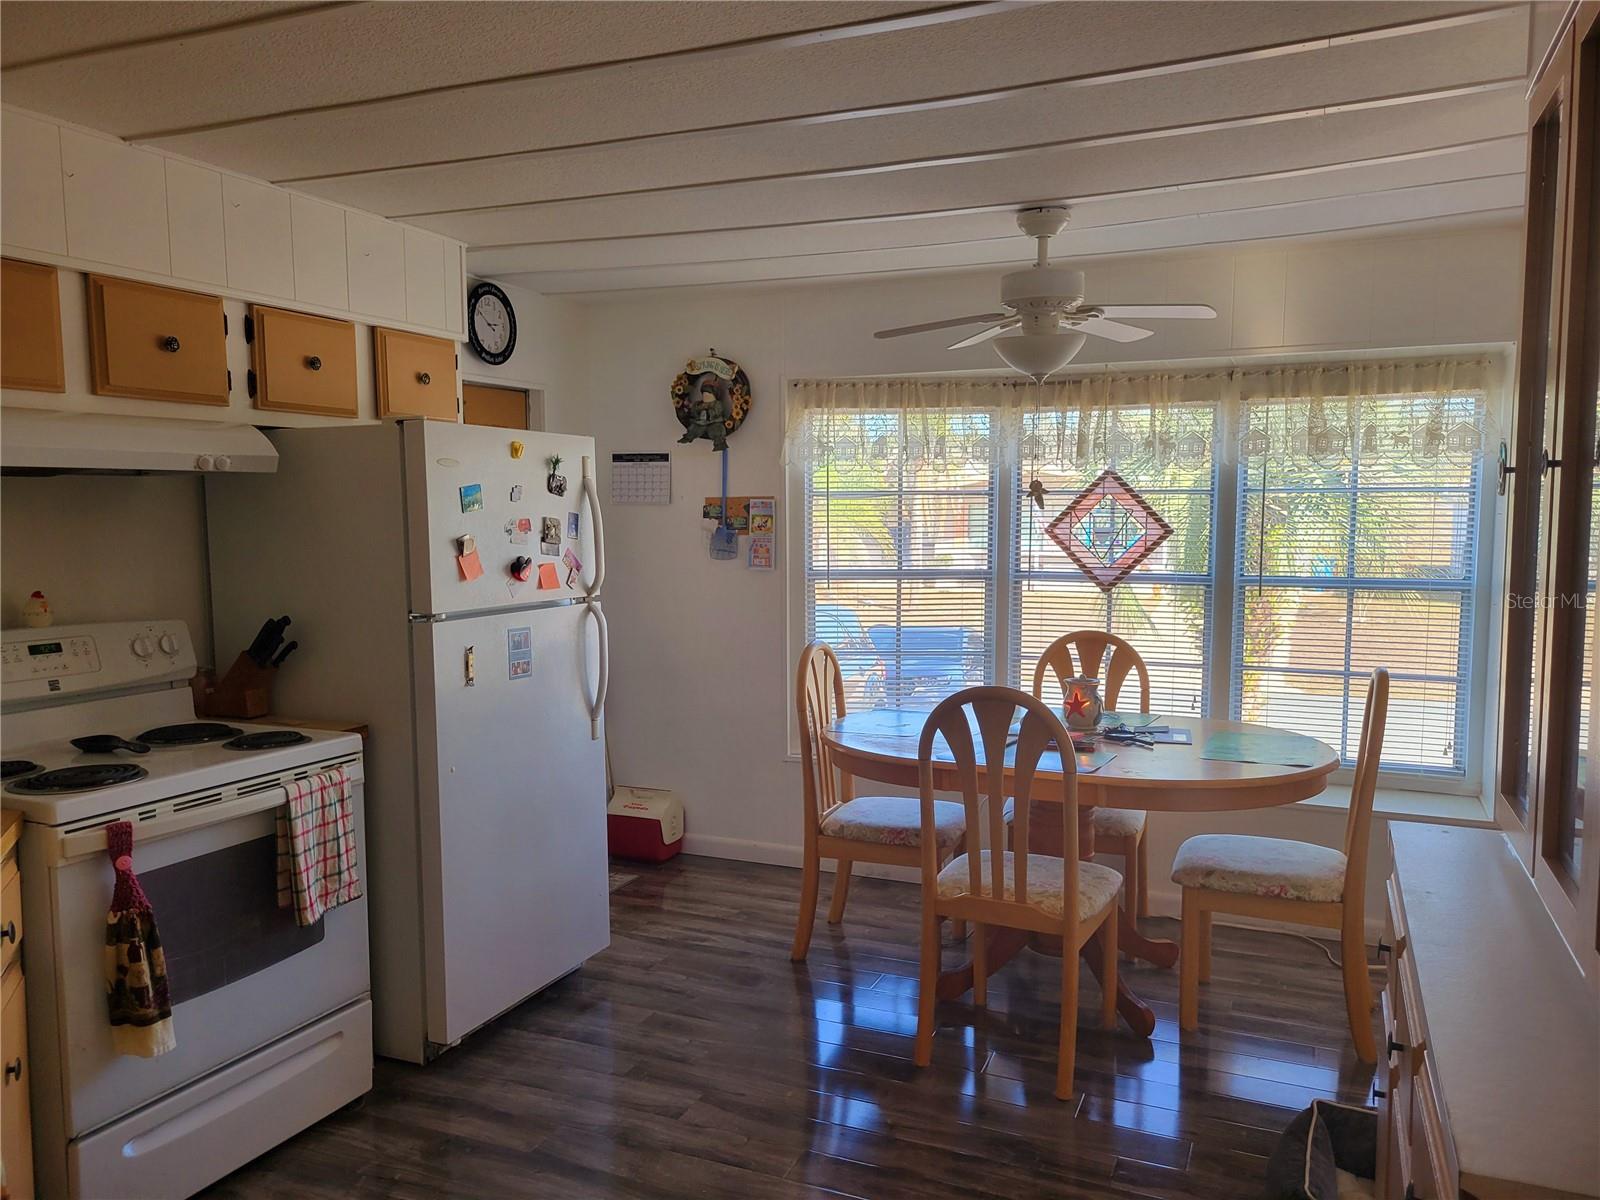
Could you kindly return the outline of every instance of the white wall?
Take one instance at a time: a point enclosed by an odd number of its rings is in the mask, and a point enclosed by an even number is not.
[[[607,725],[617,782],[673,788],[687,804],[691,848],[699,852],[796,863],[801,839],[800,769],[787,758],[789,675],[786,569],[797,567],[785,538],[779,541],[780,570],[765,574],[708,558],[699,512],[701,498],[718,490],[719,461],[704,441],[681,447],[667,389],[687,358],[713,347],[742,364],[753,382],[754,410],[731,443],[730,493],[784,495],[782,378],[997,368],[990,347],[947,353],[947,334],[875,342],[871,330],[993,308],[998,271],[983,271],[822,284],[673,290],[587,300],[588,421],[569,427],[597,436],[603,503],[609,494],[609,455],[615,451],[673,450],[674,503],[669,507],[605,506],[608,567],[606,599],[614,650]],[[1222,357],[1509,342],[1515,338],[1521,237],[1515,228],[1499,227],[1439,236],[1243,246],[1199,254],[1125,257],[1087,264],[1090,298],[1099,302],[1150,300],[1206,302],[1218,309],[1217,321],[1171,324],[1135,348],[1093,339],[1080,362]],[[1301,806],[1257,815],[1158,820],[1151,840],[1153,880],[1162,882],[1177,842],[1192,832],[1233,829],[1336,843],[1343,827],[1337,811]]]
[[[544,295],[522,287],[495,281],[506,293],[516,315],[518,338],[510,360],[497,366],[484,363],[465,341],[460,352],[460,375],[462,380],[542,391],[544,399],[544,425],[546,432],[586,433],[587,410],[582,398],[588,375],[584,359],[583,307],[573,301]],[[468,293],[478,279],[468,278]]]

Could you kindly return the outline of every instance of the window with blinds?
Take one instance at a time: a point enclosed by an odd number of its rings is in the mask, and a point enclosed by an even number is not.
[[[1481,460],[1479,430],[1483,394],[1464,392],[1244,401],[1242,416],[1230,698],[1234,716],[1312,735],[1339,749],[1347,765],[1356,759],[1368,675],[1375,665],[1387,665],[1392,682],[1382,764],[1385,769],[1460,776],[1467,771]]]
[[[1117,634],[1136,646],[1150,671],[1152,711],[1203,716],[1208,711],[1206,666],[1213,597],[1211,545],[1215,492],[1214,440],[1217,409],[1211,404],[1185,404],[1154,411],[1147,405],[1120,407],[1103,413],[1104,430],[1096,432],[1115,452],[1117,473],[1166,520],[1174,532],[1110,594],[1102,591],[1046,536],[1045,527],[1096,475],[1073,463],[1069,448],[1078,444],[1083,412],[1044,411],[1024,414],[1012,511],[1016,536],[1010,604],[1010,682],[1024,689],[1031,688],[1035,666],[1044,649],[1062,634],[1091,627]],[[1046,507],[1040,511],[1028,491],[1035,478],[1048,488]],[[1060,704],[1059,685],[1053,673],[1046,673],[1044,699]],[[1117,698],[1124,708],[1138,708],[1137,694]]]
[[[997,474],[990,413],[949,409],[932,415],[879,410],[859,413],[832,411],[809,418],[827,427],[809,434],[828,451],[806,471],[805,598],[808,639],[827,641],[839,656],[849,707],[932,705],[954,690],[992,678]]]

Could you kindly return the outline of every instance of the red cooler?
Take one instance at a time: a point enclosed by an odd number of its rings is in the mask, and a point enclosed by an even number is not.
[[[681,852],[684,833],[684,812],[681,802],[674,793],[666,790],[618,786],[608,806],[607,817],[609,854],[615,858],[656,863],[669,859]]]

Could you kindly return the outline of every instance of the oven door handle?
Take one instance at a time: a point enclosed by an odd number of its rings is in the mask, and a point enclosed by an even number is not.
[[[135,813],[130,817],[136,845],[168,836],[281,807],[287,802],[287,790],[279,785],[247,796],[201,804],[173,813],[159,813],[141,822]],[[106,853],[106,823],[61,836],[57,844],[57,860],[62,863],[88,855]]]

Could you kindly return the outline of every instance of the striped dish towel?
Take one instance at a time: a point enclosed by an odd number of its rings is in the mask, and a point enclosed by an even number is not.
[[[287,787],[288,799],[277,815],[277,887],[279,908],[293,908],[298,925],[313,926],[330,909],[363,895],[358,869],[352,786],[344,766],[291,782]]]

